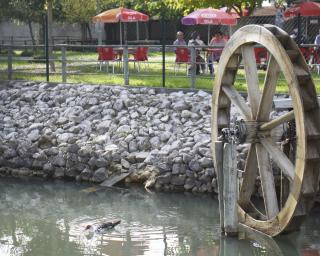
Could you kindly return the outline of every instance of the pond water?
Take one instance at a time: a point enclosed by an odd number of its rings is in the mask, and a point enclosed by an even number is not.
[[[239,239],[220,237],[218,205],[217,199],[207,195],[195,195],[179,193],[155,193],[135,188],[119,188],[96,190],[88,189],[89,185],[58,182],[43,182],[43,180],[29,180],[0,178],[0,256],[10,255],[51,256],[99,255],[122,256],[149,255],[155,256],[160,255],[230,256],[235,255],[294,255],[315,256],[320,255],[320,210],[314,210],[302,227],[300,231],[274,240],[242,232]],[[93,224],[113,219],[121,219],[121,223],[112,230],[98,234],[84,231],[86,225]]]

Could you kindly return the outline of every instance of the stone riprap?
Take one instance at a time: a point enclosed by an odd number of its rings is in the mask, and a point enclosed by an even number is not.
[[[155,89],[114,87],[87,85],[54,84],[16,81],[8,83],[0,88],[0,164],[2,174],[17,175],[34,175],[59,179],[74,179],[101,183],[113,175],[128,172],[133,172],[125,181],[144,183],[146,187],[168,190],[184,190],[196,192],[210,192],[217,189],[210,146],[211,95],[203,91],[187,92],[174,92],[156,93]]]

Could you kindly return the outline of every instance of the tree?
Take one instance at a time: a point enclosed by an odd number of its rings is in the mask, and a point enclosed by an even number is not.
[[[205,0],[201,1],[195,0],[184,0],[180,1],[176,1],[176,5],[189,13],[191,11],[198,8],[203,8],[212,7],[216,8],[227,7],[230,11],[232,10],[236,12],[239,16],[243,16],[244,12],[248,12],[251,13],[255,7],[263,5],[262,4],[262,0],[237,0],[233,1],[229,0]]]
[[[43,10],[44,8],[45,1],[43,0],[11,0],[7,1],[2,1],[0,5],[0,12],[2,16],[8,20],[18,20],[24,22],[28,25],[33,45],[35,45],[35,40],[33,31],[32,26],[32,22],[39,22],[41,21],[41,17],[43,17],[43,12],[39,12],[39,10]]]
[[[81,25],[82,29],[82,37],[83,41],[86,38],[85,33],[86,35],[86,30],[88,31],[90,40],[92,40],[92,36],[91,31],[89,25],[89,23],[94,15],[97,13],[97,0],[65,0],[61,2],[62,11],[65,18],[69,23],[78,23]]]

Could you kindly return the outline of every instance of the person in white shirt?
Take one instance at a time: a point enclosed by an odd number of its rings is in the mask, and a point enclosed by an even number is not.
[[[200,52],[199,47],[196,51],[196,74],[200,74],[200,66],[203,74],[204,72],[205,74],[205,61],[200,54]],[[194,47],[201,46],[205,46],[204,42],[200,39],[200,34],[199,36],[198,32],[194,31],[191,35],[192,40],[189,40],[188,45],[189,46],[196,46]],[[195,68],[193,67],[192,67],[190,68]]]

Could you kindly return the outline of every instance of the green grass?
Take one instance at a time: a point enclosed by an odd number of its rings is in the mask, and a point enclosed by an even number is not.
[[[112,74],[111,64],[107,73],[106,66],[103,66],[101,72],[97,64],[97,52],[89,52],[67,51],[67,69],[68,73],[67,78],[67,83],[75,83],[124,85],[124,77],[118,64],[115,65],[115,74]],[[129,83],[131,86],[162,87],[162,55],[158,52],[150,52],[148,65],[142,64],[140,72],[135,69],[133,63],[129,63]],[[13,68],[14,70],[13,79],[20,80],[24,80],[45,81],[45,63],[33,59],[33,57],[25,57],[21,58],[22,51],[14,51],[13,62]],[[191,88],[191,78],[186,75],[186,70],[185,65],[181,66],[179,72],[174,73],[174,53],[168,53],[166,56],[166,63],[165,86],[168,88]],[[210,75],[198,75],[195,80],[197,89],[206,89],[211,90],[214,82]],[[56,73],[50,74],[50,82],[61,82],[61,51],[54,51]],[[239,69],[235,82],[235,87],[240,91],[247,91],[244,69]],[[6,53],[0,53],[0,79],[4,80],[7,79],[6,68],[7,70],[7,57]],[[288,92],[288,87],[285,81],[281,75],[277,87],[277,92],[284,93]],[[317,74],[313,72],[313,77],[316,87],[318,93],[320,93],[320,80]],[[258,74],[261,88],[263,85],[265,71],[259,69]],[[34,56],[39,59],[43,53],[38,51]],[[218,68],[215,65],[215,70]]]

